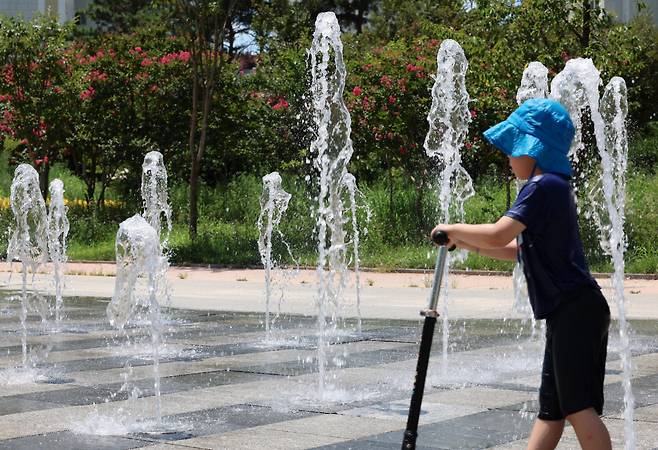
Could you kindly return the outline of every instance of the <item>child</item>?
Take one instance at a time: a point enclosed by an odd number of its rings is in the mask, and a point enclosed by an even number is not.
[[[443,224],[434,229],[446,231],[452,245],[500,259],[520,260],[527,281],[530,300],[535,319],[546,319],[546,343],[539,396],[539,412],[529,439],[528,449],[555,449],[563,432],[565,418],[572,425],[583,449],[611,449],[610,435],[600,417],[603,405],[603,387],[610,313],[607,303],[587,266],[579,233],[574,195],[569,183],[571,168],[567,154],[574,135],[574,128],[567,112],[558,102],[547,99],[531,99],[522,104],[508,119],[486,131],[484,137],[508,156],[512,172],[520,179],[528,180],[512,207],[494,224]]]

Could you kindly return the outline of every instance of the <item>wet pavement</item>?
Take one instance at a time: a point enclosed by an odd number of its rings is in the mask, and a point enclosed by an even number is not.
[[[156,407],[150,340],[146,323],[118,332],[110,327],[104,314],[108,299],[87,297],[65,298],[66,318],[58,332],[51,332],[33,315],[28,321],[31,370],[18,369],[22,357],[18,301],[6,290],[0,300],[0,449],[312,449],[399,449],[406,420],[422,324],[421,320],[365,319],[360,333],[353,319],[346,320],[332,336],[327,357],[327,375],[322,391],[319,384],[314,317],[292,314],[279,317],[272,335],[265,333],[262,313],[166,309],[164,345],[159,349],[160,359],[162,424],[154,423]],[[524,448],[537,408],[537,392],[542,354],[542,326],[525,319],[462,319],[450,321],[447,365],[443,363],[440,320],[437,326],[419,430],[418,449]],[[635,424],[639,449],[658,449],[658,320],[631,321],[634,371],[633,387],[636,399]],[[618,344],[613,322],[607,368],[604,419],[612,433],[615,449],[623,447],[623,399]],[[559,448],[579,448],[573,431],[568,427]]]

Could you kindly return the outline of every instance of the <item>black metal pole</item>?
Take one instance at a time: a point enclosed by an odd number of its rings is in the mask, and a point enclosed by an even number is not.
[[[431,347],[436,321],[436,317],[426,316],[424,322],[414,384],[413,392],[410,404],[408,419],[402,445],[402,450],[410,450],[415,449],[416,445],[417,431],[422,402],[427,371]]]
[[[448,241],[448,236],[443,232],[440,231],[432,235],[432,239],[436,244],[440,246],[437,258],[435,269],[434,279],[428,307],[426,310],[421,311],[421,315],[425,317],[417,364],[413,390],[406,429],[404,435],[401,450],[414,450],[416,447],[417,431],[423,396],[428,365],[435,326],[438,315],[436,308],[443,276],[446,256],[446,250],[445,246]],[[454,250],[453,246],[450,250]]]

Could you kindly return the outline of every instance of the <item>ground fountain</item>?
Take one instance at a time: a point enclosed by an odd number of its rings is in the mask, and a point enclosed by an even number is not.
[[[474,192],[471,178],[462,165],[460,151],[466,138],[471,117],[469,106],[469,97],[465,85],[465,77],[468,66],[468,62],[461,47],[456,41],[448,39],[442,42],[437,55],[437,72],[432,90],[432,105],[428,115],[429,129],[425,139],[424,146],[426,153],[431,159],[438,174],[438,223],[449,223],[464,220],[464,203]],[[447,368],[449,329],[449,315],[448,311],[449,285],[447,276],[452,258],[448,256],[446,260],[441,305],[443,344],[443,369]]]
[[[53,271],[55,283],[55,314],[56,328],[60,330],[61,326],[63,304],[64,270],[67,259],[67,247],[66,243],[70,225],[67,216],[67,208],[64,201],[64,185],[61,180],[55,179],[49,184],[50,202],[48,214],[48,228],[47,232],[48,240],[48,250],[53,266]]]
[[[286,248],[289,256],[293,259],[291,250],[279,228],[280,222],[288,207],[291,195],[284,190],[281,184],[282,180],[278,172],[273,172],[262,177],[263,189],[260,201],[261,210],[257,222],[259,233],[258,246],[261,259],[265,272],[265,325],[268,338],[271,338],[271,325],[278,316],[278,312],[272,321],[271,314],[271,303],[275,274],[278,268],[278,264],[272,253],[273,234],[275,231],[280,240]],[[280,314],[283,291],[282,287],[277,310]]]
[[[156,398],[155,407],[156,427],[160,426],[162,421],[160,395],[159,355],[162,335],[162,324],[159,301],[157,297],[166,276],[166,259],[163,255],[157,232],[141,215],[137,214],[120,224],[116,239],[116,249],[117,271],[114,295],[107,308],[107,315],[111,325],[122,330],[132,320],[140,317],[141,313],[146,313],[148,318],[152,352],[154,393]],[[140,286],[140,279],[146,280],[146,286]]]
[[[22,365],[24,370],[28,370],[27,326],[26,322],[29,310],[35,310],[41,316],[42,321],[46,321],[49,315],[49,308],[44,298],[35,290],[28,295],[28,270],[32,272],[33,280],[39,266],[47,261],[48,255],[46,206],[40,190],[38,173],[31,165],[21,164],[16,169],[10,192],[10,203],[14,218],[11,234],[7,250],[7,258],[10,263],[16,260],[20,261],[22,268],[21,272],[22,276],[21,303],[20,315],[22,334],[21,338],[22,354]]]
[[[595,223],[599,233],[601,247],[611,257],[614,268],[612,279],[613,297],[618,309],[620,352],[623,378],[625,434],[625,449],[634,449],[636,442],[633,420],[635,403],[631,385],[631,348],[629,336],[629,325],[626,319],[626,301],[624,295],[624,252],[627,244],[624,232],[625,182],[628,147],[625,122],[627,113],[626,85],[623,79],[615,76],[608,84],[601,99],[599,92],[601,78],[591,59],[576,58],[567,62],[564,69],[551,82],[551,96],[561,102],[568,110],[576,128],[576,135],[570,153],[573,164],[581,163],[581,171],[577,172],[576,187],[582,191],[579,206],[580,213]],[[600,159],[600,164],[590,161],[580,161],[581,154],[585,154],[586,147],[583,137],[583,117],[587,111],[593,124],[595,143]]]
[[[310,151],[314,158],[314,168],[319,175],[316,221],[318,243],[317,286],[316,302],[318,309],[318,345],[319,393],[323,395],[326,383],[327,349],[329,335],[336,332],[344,290],[347,282],[346,235],[344,228],[344,181],[353,151],[351,137],[351,119],[343,98],[346,70],[343,60],[343,48],[340,36],[340,28],[334,12],[325,12],[317,16],[310,54],[311,76],[311,92],[315,138],[311,145]]]

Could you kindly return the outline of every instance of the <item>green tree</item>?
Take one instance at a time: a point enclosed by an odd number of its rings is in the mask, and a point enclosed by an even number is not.
[[[18,140],[20,144],[13,149],[13,156],[15,160],[28,162],[34,165],[39,172],[42,193],[47,194],[50,165],[59,158],[71,126],[68,113],[71,103],[66,91],[66,84],[72,71],[65,50],[70,31],[69,27],[62,27],[52,18],[44,16],[29,22],[18,19],[0,18],[0,61],[2,61],[0,83],[0,110],[2,114],[0,121],[0,141],[4,135]]]
[[[192,86],[188,147],[190,162],[189,233],[193,240],[197,234],[199,185],[202,161],[207,145],[208,129],[212,108],[214,93],[218,88],[217,81],[227,61],[224,44],[225,32],[233,16],[236,0],[213,1],[207,0],[192,1],[188,0],[172,0],[167,3],[173,7],[173,16],[175,29],[184,39],[190,51],[190,62],[192,70],[191,82]]]

